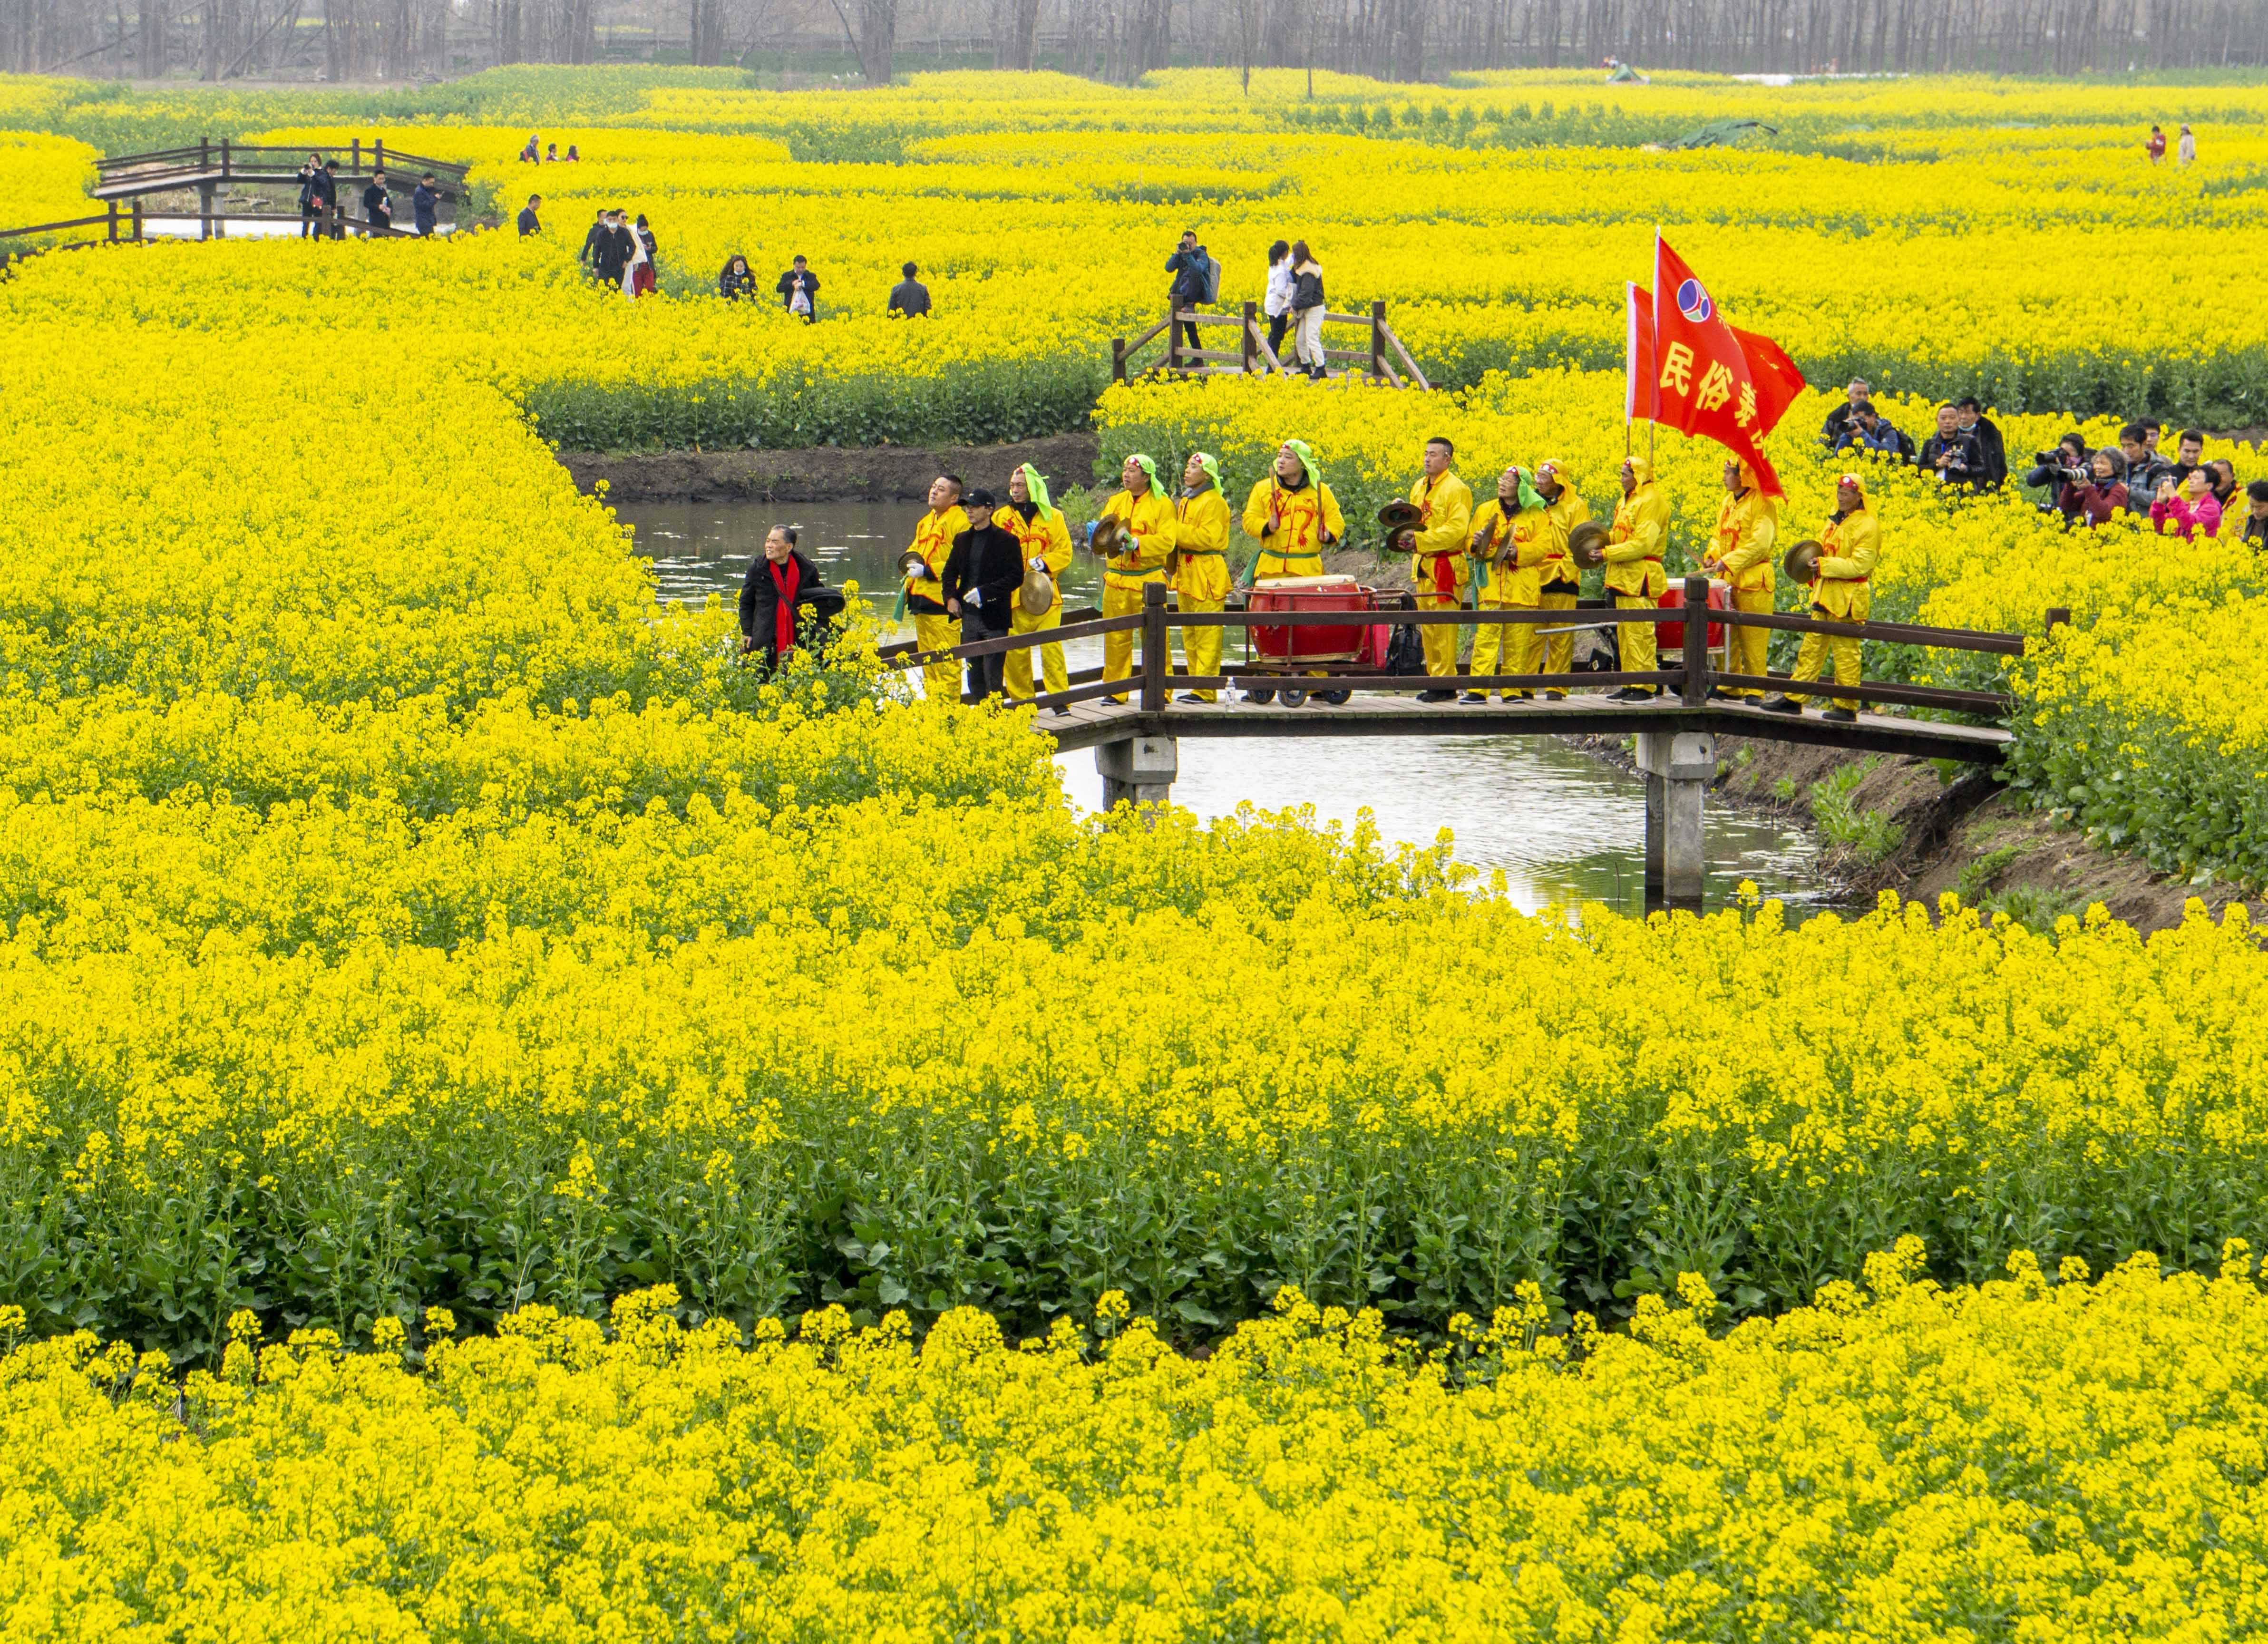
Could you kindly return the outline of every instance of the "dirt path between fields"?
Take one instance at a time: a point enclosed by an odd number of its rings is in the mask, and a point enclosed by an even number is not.
[[[1093,431],[1080,431],[1010,444],[939,447],[897,446],[611,453],[562,451],[557,454],[580,490],[590,491],[600,479],[607,482],[609,499],[616,502],[718,501],[921,501],[939,473],[960,474],[969,483],[1002,490],[1012,468],[1029,461],[1057,489],[1092,485],[1101,443]]]

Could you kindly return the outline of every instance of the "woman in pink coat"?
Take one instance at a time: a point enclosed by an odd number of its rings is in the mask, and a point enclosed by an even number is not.
[[[2212,474],[2208,466],[2199,466],[2188,473],[2177,492],[2170,477],[2161,483],[2149,511],[2157,532],[2164,534],[2169,520],[2176,524],[2180,537],[2192,538],[2200,532],[2206,537],[2216,537],[2222,515],[2222,507],[2211,490]]]

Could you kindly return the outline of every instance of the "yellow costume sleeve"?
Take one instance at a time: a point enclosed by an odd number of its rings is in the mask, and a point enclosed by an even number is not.
[[[1453,474],[1448,474],[1434,485],[1430,496],[1431,515],[1427,524],[1415,533],[1416,550],[1420,555],[1462,552],[1465,549],[1474,524],[1471,497],[1469,488]],[[1422,481],[1412,487],[1410,501],[1421,504],[1428,501]]]

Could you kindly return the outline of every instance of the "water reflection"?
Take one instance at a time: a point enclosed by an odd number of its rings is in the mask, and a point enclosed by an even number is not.
[[[1206,819],[1231,813],[1246,799],[1269,810],[1312,804],[1319,820],[1353,825],[1359,810],[1369,808],[1386,839],[1430,844],[1443,827],[1453,831],[1458,859],[1505,875],[1508,896],[1525,909],[1594,900],[1632,913],[1642,908],[1643,782],[1550,738],[1448,738],[1182,740],[1174,800]],[[918,505],[709,503],[617,505],[616,512],[653,562],[660,598],[699,601],[714,591],[730,606],[767,529],[776,523],[799,527],[799,544],[834,585],[850,579],[877,595],[894,593],[895,561],[922,511]],[[1791,915],[1828,905],[1804,881],[1814,847],[1801,832],[1710,806],[1705,812],[1710,906],[1720,905],[1744,877],[1791,903]],[[1066,795],[1085,808],[1099,804],[1101,783],[1090,752],[1058,756]],[[1074,603],[1091,603],[1100,593],[1088,561],[1076,565],[1067,591]],[[1100,661],[1100,641],[1066,646],[1074,668]]]

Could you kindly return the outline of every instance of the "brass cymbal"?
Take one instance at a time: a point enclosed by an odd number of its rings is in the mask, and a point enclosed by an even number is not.
[[[1808,585],[1816,579],[1818,563],[1822,556],[1822,546],[1817,541],[1807,539],[1797,542],[1789,549],[1785,556],[1783,567],[1788,578],[1800,584]]]
[[[1017,595],[1018,605],[1025,615],[1035,617],[1044,616],[1054,605],[1056,595],[1055,585],[1044,569],[1029,568]]]
[[[902,580],[929,579],[932,573],[924,557],[918,550],[909,549],[901,555],[897,563],[898,572]]]
[[[1107,558],[1121,557],[1132,547],[1134,539],[1123,520],[1112,514],[1099,520],[1087,544],[1088,551],[1100,557]]]
[[[1609,539],[1609,527],[1595,520],[1579,522],[1569,531],[1568,548],[1570,557],[1580,569],[1594,569],[1604,564],[1604,549]]]

